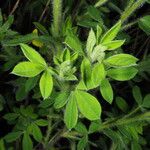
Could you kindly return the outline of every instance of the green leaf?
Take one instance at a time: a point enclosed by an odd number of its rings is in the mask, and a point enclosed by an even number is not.
[[[112,28],[105,33],[101,40],[102,45],[103,44],[107,43],[111,41],[115,38],[119,31],[121,27],[121,21],[119,21],[119,22],[115,24]]]
[[[107,102],[111,104],[113,100],[113,90],[110,83],[109,83],[108,79],[105,79],[101,81],[100,87],[100,91],[103,97]]]
[[[47,108],[51,106],[53,103],[53,99],[49,98],[47,99],[46,99],[40,103],[39,107],[43,108]]]
[[[96,43],[96,37],[94,32],[91,28],[91,32],[90,30],[89,35],[87,41],[86,47],[87,53],[91,53]]]
[[[96,120],[100,119],[101,113],[101,106],[100,104],[95,97],[88,93],[83,91],[78,90],[74,92],[76,93],[75,94],[78,106],[80,111],[87,119],[92,120]]]
[[[62,62],[66,61],[70,61],[70,56],[71,58],[70,53],[71,52],[67,49],[65,49],[62,54],[61,57]]]
[[[75,127],[77,123],[78,117],[78,112],[76,100],[74,94],[75,93],[72,93],[69,98],[68,101],[67,105],[66,106],[64,117],[64,121],[68,129],[71,129]]]
[[[88,132],[85,125],[81,122],[78,122],[76,126],[75,125],[75,130],[80,133],[85,134],[89,133]]]
[[[102,63],[99,63],[95,64],[92,70],[92,78],[93,82],[96,87],[100,85],[101,81],[105,78],[106,74],[104,66]]]
[[[33,150],[33,144],[31,139],[28,133],[26,131],[23,136],[22,145],[23,150]]]
[[[57,109],[61,108],[62,107],[67,103],[69,95],[69,92],[63,91],[62,92],[58,94],[58,95],[55,99],[54,107]]]
[[[100,121],[94,121],[93,123],[92,121],[89,127],[89,133],[92,133],[98,131],[102,125]]]
[[[34,63],[30,62],[22,62],[18,64],[17,64],[13,70],[12,73],[13,74],[24,77],[32,77],[36,76],[42,72],[43,70],[43,68]]]
[[[138,23],[140,28],[148,35],[150,35],[150,15],[149,15],[142,17],[139,21]]]
[[[40,84],[40,90],[43,98],[45,99],[49,97],[52,91],[53,87],[53,80],[51,74],[49,72],[45,71],[42,76],[40,80],[39,86]]]
[[[88,136],[86,135],[84,136],[80,139],[80,140],[77,145],[77,150],[84,150],[88,142]]]
[[[112,41],[104,44],[102,45],[107,47],[107,50],[114,50],[120,47],[124,44],[125,40],[114,40],[116,41]]]
[[[68,46],[73,50],[78,53],[83,53],[82,46],[81,42],[80,41],[76,35],[71,31],[69,31],[67,36],[65,40],[65,42],[67,45]]]
[[[15,113],[8,113],[3,116],[3,118],[7,120],[11,120],[9,121],[17,119],[19,116],[19,114]]]
[[[36,125],[41,126],[43,127],[48,125],[48,121],[43,119],[39,119],[35,121]]]
[[[7,134],[4,138],[7,142],[11,142],[15,141],[21,136],[22,132],[20,131],[16,132],[11,132]]]
[[[16,92],[15,97],[17,102],[18,101],[22,101],[26,98],[28,93],[27,93],[25,89],[25,85],[20,85]]]
[[[116,103],[119,109],[123,111],[123,112],[127,112],[128,109],[128,105],[125,100],[121,97],[116,97]]]
[[[102,29],[101,26],[97,25],[97,29],[96,36],[97,42],[99,45],[99,41],[102,33]]]
[[[37,142],[41,142],[43,136],[41,131],[39,127],[35,124],[33,122],[32,126],[32,130],[31,128],[33,137]]]
[[[96,8],[93,6],[89,6],[88,9],[88,13],[92,19],[96,20],[94,21],[102,22],[101,16],[100,15],[100,11]]]
[[[142,103],[142,96],[140,88],[138,86],[134,86],[132,90],[132,93],[135,100],[138,104],[139,105],[143,104]]]
[[[32,23],[36,26],[36,28],[40,30],[41,33],[42,31],[42,34],[49,34],[45,27],[41,24],[37,22]]]
[[[107,71],[107,75],[113,79],[120,81],[126,81],[131,79],[134,78],[138,71],[136,68],[132,67],[127,67],[129,68],[121,68],[115,69],[111,69]]]
[[[39,79],[39,76],[35,76],[37,77],[29,78],[25,83],[25,92],[29,92],[30,91],[36,86]]]
[[[84,58],[81,65],[81,75],[84,82],[87,88],[89,89],[93,87],[93,82],[92,84],[91,76],[92,70],[90,61],[86,58]]]
[[[10,28],[14,21],[14,16],[10,15],[9,17],[8,15],[8,19],[3,25],[0,29],[0,33],[7,32],[8,29]]]
[[[26,58],[30,61],[34,63],[37,63],[41,65],[47,66],[47,65],[43,57],[36,51],[31,47],[26,44],[20,44],[22,50]]]
[[[137,58],[131,55],[127,54],[116,54],[118,55],[114,55],[108,58],[104,61],[107,65],[114,67],[124,67],[131,66],[135,65],[138,60]]]
[[[144,98],[142,106],[146,108],[150,108],[150,94],[147,94]]]

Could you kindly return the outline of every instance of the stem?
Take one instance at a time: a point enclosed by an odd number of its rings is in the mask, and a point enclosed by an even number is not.
[[[76,144],[73,140],[71,143],[71,150],[76,150]]]
[[[48,0],[44,9],[39,19],[39,21],[40,23],[44,15],[47,10],[51,0]]]
[[[52,25],[53,35],[56,37],[58,37],[60,29],[62,16],[62,0],[53,0],[53,27]]]
[[[130,7],[128,6],[127,8],[123,13],[121,17],[121,21],[124,22],[131,16],[133,12],[143,4],[147,1],[145,0],[139,0],[137,1],[133,4],[131,4],[133,5],[129,4],[130,5],[132,6]]]
[[[106,3],[108,0],[99,0],[95,5],[95,7],[99,7]]]
[[[127,24],[123,26],[121,30],[126,30],[131,27],[133,26],[138,22],[139,18],[135,20],[134,21]]]
[[[116,126],[128,124],[139,121],[144,121],[150,119],[150,111],[147,112],[142,114],[141,114],[131,118],[126,118],[118,119],[117,121],[109,123],[110,124],[105,124],[105,121],[99,129],[100,132],[108,128],[111,128]]]
[[[141,109],[141,106],[138,106],[137,108],[132,111],[128,114],[123,117],[124,119],[129,117],[136,113],[137,112]]]

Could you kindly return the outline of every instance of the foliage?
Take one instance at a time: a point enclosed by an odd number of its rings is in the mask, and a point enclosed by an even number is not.
[[[19,149],[28,150],[39,149],[43,150],[56,149],[75,149],[79,150],[100,149],[111,149],[118,150],[129,149],[133,150],[148,149],[149,143],[148,135],[144,131],[148,131],[150,116],[150,97],[149,88],[143,88],[143,84],[147,85],[145,81],[149,82],[149,55],[148,51],[150,27],[150,18],[148,14],[139,17],[135,12],[141,6],[146,7],[150,1],[142,0],[130,0],[121,2],[104,0],[91,1],[85,0],[78,2],[70,0],[34,1],[24,2],[17,1],[9,15],[4,11],[8,6],[4,4],[0,16],[0,34],[1,50],[0,54],[1,64],[0,74],[2,79],[2,91],[0,94],[0,110],[3,116],[2,123],[9,128],[0,138],[0,149],[19,150]],[[36,19],[32,18],[25,20],[28,23],[34,23],[34,30],[31,26],[30,32],[25,29],[24,22],[18,14],[22,12],[23,17],[28,14],[34,14]],[[139,37],[139,32],[144,37],[145,43],[141,42]],[[25,35],[21,35],[21,27],[23,28]],[[143,46],[139,47],[138,39]],[[133,22],[130,22],[130,17],[134,18]],[[110,16],[117,16],[114,20]],[[133,51],[129,50],[133,46]],[[98,133],[98,138],[94,139]],[[66,139],[69,144],[65,144]],[[137,32],[132,35],[136,30]]]

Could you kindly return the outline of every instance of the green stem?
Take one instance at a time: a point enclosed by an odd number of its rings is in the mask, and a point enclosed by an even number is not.
[[[59,35],[61,25],[62,13],[62,0],[53,0],[53,27],[52,25],[53,31],[53,35],[56,37],[60,36]]]
[[[143,4],[147,1],[145,0],[139,0],[137,1],[133,4],[131,4],[133,5],[129,4],[130,5],[132,6],[131,7],[127,7],[127,8],[123,13],[121,16],[121,21],[124,22],[131,16],[133,12]]]
[[[95,5],[95,7],[99,7],[106,3],[108,0],[99,0]]]
[[[123,117],[124,119],[129,117],[136,113],[137,112],[141,109],[141,106],[139,106],[136,108],[128,114]]]
[[[125,30],[133,26],[138,22],[139,18],[135,20],[134,21],[127,24],[122,27],[122,30]]]
[[[106,129],[111,128],[117,126],[124,125],[139,121],[145,121],[149,119],[150,119],[150,111],[147,112],[142,114],[141,114],[131,118],[122,118],[117,120],[117,121],[109,123],[110,124],[105,124],[105,122],[101,125],[103,126],[100,126],[99,130],[100,132]]]

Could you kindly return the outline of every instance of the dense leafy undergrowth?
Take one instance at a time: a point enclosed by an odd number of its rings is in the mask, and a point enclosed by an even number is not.
[[[2,0],[0,3],[1,8],[0,13],[0,117],[0,150],[87,150],[146,150],[150,149],[150,137],[149,133],[150,113],[150,86],[149,88],[150,62],[149,48],[150,46],[150,1],[148,0],[83,0],[24,0]]]

